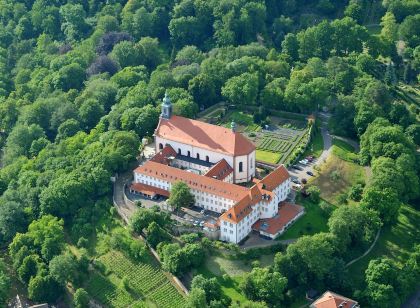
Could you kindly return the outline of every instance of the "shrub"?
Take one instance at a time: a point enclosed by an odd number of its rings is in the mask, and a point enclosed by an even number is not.
[[[348,197],[352,200],[356,201],[360,201],[362,197],[363,189],[364,188],[362,184],[356,184],[352,186],[349,192],[349,193]]]
[[[88,244],[88,240],[84,237],[80,237],[77,243],[77,247],[82,248],[86,248]]]
[[[329,217],[334,210],[334,206],[324,201],[321,201],[319,205],[321,209],[323,212],[323,214],[325,217]]]
[[[336,181],[340,179],[341,178],[341,174],[339,170],[335,170],[331,172],[330,176],[333,181]]]
[[[73,303],[75,308],[85,308],[89,307],[89,296],[87,292],[82,288],[78,288],[80,289],[77,289],[75,293],[74,292]]]
[[[341,193],[343,194],[338,195],[337,199],[338,203],[343,204],[347,204],[348,202],[347,198],[348,198],[347,194],[345,193]]]

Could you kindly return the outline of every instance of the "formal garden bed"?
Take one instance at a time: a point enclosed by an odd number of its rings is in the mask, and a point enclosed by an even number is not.
[[[262,124],[267,123],[269,129],[263,129],[263,125],[255,123],[253,114],[247,112],[235,110],[229,110],[222,105],[217,108],[213,108],[206,113],[202,111],[200,120],[230,128],[232,121],[236,122],[237,131],[242,133],[256,145],[256,160],[272,164],[288,164],[291,160],[296,159],[296,155],[291,155],[298,149],[305,148],[309,139],[303,137],[308,136],[309,125],[304,115],[289,114],[285,112],[284,118],[279,116],[271,116]]]

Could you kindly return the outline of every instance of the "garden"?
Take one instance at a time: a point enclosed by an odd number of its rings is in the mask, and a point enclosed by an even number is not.
[[[202,116],[200,120],[230,128],[232,121],[236,123],[237,127],[237,131],[242,133],[255,144],[257,149],[256,154],[256,160],[272,164],[285,164],[289,163],[291,159],[291,155],[297,148],[305,146],[307,139],[303,137],[308,133],[308,126],[305,117],[297,117],[293,114],[283,113],[279,116],[272,116],[268,117],[259,124],[255,123],[253,114],[247,113],[243,111],[233,110],[228,110],[222,105],[217,108],[212,108],[201,113]],[[266,123],[269,129],[263,129],[261,125]]]

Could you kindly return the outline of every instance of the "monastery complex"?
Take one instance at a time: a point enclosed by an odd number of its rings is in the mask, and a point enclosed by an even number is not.
[[[134,170],[134,181],[131,186],[131,190],[151,198],[157,195],[168,197],[173,183],[177,181],[181,181],[187,184],[195,198],[195,206],[221,214],[217,222],[218,236],[220,240],[239,244],[253,229],[266,236],[273,238],[282,233],[288,225],[304,213],[301,207],[285,203],[283,218],[278,205],[284,203],[291,190],[291,179],[287,170],[282,164],[261,180],[255,178],[256,168],[256,162],[255,158],[256,148],[249,140],[236,130],[236,125],[232,122],[231,129],[178,116],[172,115],[172,106],[169,98],[166,94],[163,100],[161,117],[155,132],[156,155]],[[283,221],[281,227],[272,229],[276,219]],[[251,188],[237,184],[252,182]],[[269,228],[272,232],[263,232]]]

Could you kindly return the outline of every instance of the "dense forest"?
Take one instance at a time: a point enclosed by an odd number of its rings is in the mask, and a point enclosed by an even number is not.
[[[275,264],[270,270],[254,269],[249,277],[246,294],[251,301],[265,301],[271,308],[298,291],[312,286],[321,289],[326,286],[355,295],[364,306],[381,307],[396,307],[415,289],[420,277],[420,250],[414,248],[405,268],[398,268],[386,258],[371,264],[366,273],[366,290],[354,290],[346,284],[344,264],[347,251],[370,242],[380,225],[393,224],[402,203],[420,204],[420,161],[416,150],[420,145],[420,103],[402,91],[401,85],[419,84],[420,68],[420,4],[417,0],[351,1],[325,0],[180,0],[176,1],[164,0],[0,0],[0,146],[2,150],[0,177],[0,243],[12,260],[15,278],[27,286],[29,298],[37,302],[54,302],[64,294],[67,281],[80,285],[87,267],[85,256],[70,257],[65,244],[91,237],[95,220],[109,213],[112,185],[110,177],[129,168],[139,151],[141,138],[152,135],[159,119],[161,99],[167,89],[177,114],[193,118],[202,110],[224,100],[241,108],[253,106],[261,113],[269,109],[307,114],[328,109],[332,114],[329,125],[335,134],[361,140],[360,164],[372,166],[372,179],[363,191],[360,208],[341,207],[334,212],[329,221],[329,232],[303,238],[276,257]],[[0,305],[7,302],[11,278],[2,263],[0,269]],[[262,279],[268,283],[264,286],[270,291],[270,284],[285,286],[278,292],[260,292]],[[64,278],[62,272],[70,265],[77,274]],[[376,23],[378,30],[373,32],[369,26]]]

